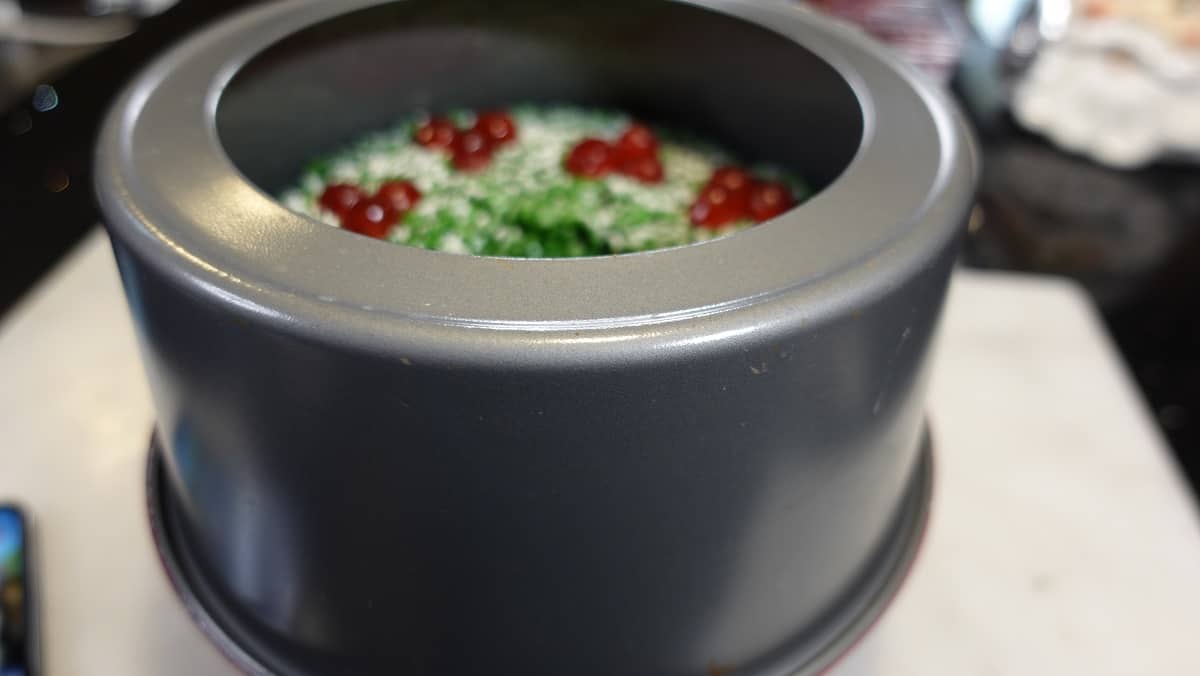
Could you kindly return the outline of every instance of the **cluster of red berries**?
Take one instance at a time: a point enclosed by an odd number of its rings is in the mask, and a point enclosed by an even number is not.
[[[716,169],[688,211],[692,223],[699,227],[717,228],[739,220],[748,219],[761,222],[782,214],[796,204],[791,190],[784,184],[774,181],[757,181],[746,171],[738,167],[727,166]]]
[[[756,181],[746,170],[726,165],[716,170],[689,210],[690,220],[695,226],[717,228],[746,218],[760,223],[783,213],[796,204],[789,188],[782,183],[773,181]],[[663,178],[663,168],[658,156],[658,140],[650,129],[643,124],[633,123],[613,143],[597,138],[585,138],[573,147],[565,158],[564,167],[573,175],[588,178],[601,178],[615,172],[635,178],[646,183],[659,183]]]
[[[318,200],[321,206],[337,215],[343,228],[364,235],[376,238],[383,238],[389,229],[414,207],[421,198],[421,193],[410,181],[394,180],[383,183],[374,195],[368,195],[359,187],[345,183],[331,184],[325,188]]]
[[[432,117],[414,131],[414,141],[427,148],[450,151],[453,166],[462,171],[475,171],[485,167],[490,163],[494,149],[517,138],[517,128],[510,115],[502,111],[489,111],[478,114],[474,125],[467,129],[458,129],[449,119],[439,116]]]
[[[658,140],[649,128],[641,124],[633,123],[613,143],[597,138],[585,138],[570,150],[564,162],[565,169],[573,175],[588,178],[601,178],[615,172],[626,175],[646,183],[657,183],[663,180],[663,168],[658,156]]]
[[[744,169],[726,165],[716,170],[689,209],[689,220],[698,227],[717,228],[744,219],[761,222],[779,215],[796,205],[790,188],[781,182],[756,180]],[[597,138],[585,138],[570,149],[563,166],[575,176],[597,179],[615,172],[651,184],[663,181],[663,167],[658,156],[659,142],[651,130],[643,124],[631,123],[613,143]],[[319,198],[319,205],[337,215],[344,229],[380,239],[421,200],[421,192],[408,180],[394,180],[383,183],[373,196],[356,186],[342,183],[328,185]],[[414,130],[414,141],[427,148],[449,151],[454,166],[461,171],[475,171],[488,165],[495,149],[516,139],[517,129],[510,115],[502,111],[489,111],[478,114],[474,126],[460,130],[446,117],[433,116]]]

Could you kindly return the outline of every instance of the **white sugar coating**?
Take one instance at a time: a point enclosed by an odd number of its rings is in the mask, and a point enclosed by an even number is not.
[[[331,177],[334,181],[349,182],[361,182],[363,175],[363,168],[360,163],[349,159],[345,159],[335,163],[331,169]]]
[[[322,191],[326,183],[322,177],[314,173],[308,173],[302,180],[301,187],[301,191],[313,195],[317,195]]]
[[[663,180],[652,184],[615,173],[600,179],[579,179],[564,169],[564,159],[582,139],[592,137],[614,142],[631,121],[625,114],[568,107],[541,108],[521,105],[509,111],[517,130],[517,139],[498,148],[485,168],[470,172],[455,170],[445,150],[427,149],[412,141],[413,130],[429,116],[418,114],[389,130],[369,135],[350,148],[312,166],[280,199],[286,207],[337,226],[338,218],[318,205],[319,194],[331,183],[351,183],[372,194],[386,180],[408,180],[422,192],[419,202],[387,234],[388,241],[457,253],[527,256],[568,256],[626,252],[707,240],[751,225],[746,220],[715,230],[691,226],[687,211],[714,170],[731,159],[718,149],[692,140],[681,141],[660,131],[659,159],[663,168]],[[474,113],[456,110],[446,115],[462,128],[474,122]]]
[[[331,211],[318,207],[318,213],[317,218],[327,224],[334,227],[340,228],[341,226],[340,220],[337,214]]]
[[[440,250],[450,253],[468,253],[468,249],[462,237],[455,233],[448,233],[442,236],[439,245]]]
[[[292,189],[281,195],[280,200],[284,206],[293,211],[304,212],[310,209],[309,200],[303,192],[297,189]]]

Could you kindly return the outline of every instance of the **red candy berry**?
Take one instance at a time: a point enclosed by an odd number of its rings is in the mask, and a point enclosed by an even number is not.
[[[510,116],[502,111],[488,111],[478,115],[474,129],[483,133],[485,137],[489,139],[493,145],[501,145],[515,140],[517,131],[515,124]]]
[[[454,142],[458,133],[451,121],[443,117],[435,116],[418,127],[414,133],[414,140],[419,144],[428,148],[435,149],[449,148]]]
[[[365,197],[363,191],[355,186],[347,184],[331,184],[324,189],[318,201],[320,206],[340,216],[345,214]]]
[[[574,175],[587,178],[600,178],[614,170],[615,160],[612,146],[603,140],[592,138],[587,138],[578,143],[569,153],[564,163],[566,170]]]
[[[732,166],[724,166],[717,169],[710,178],[709,185],[719,185],[733,193],[744,194],[748,197],[750,191],[754,182],[749,173],[740,168]]]
[[[474,171],[484,168],[490,161],[493,149],[491,141],[480,130],[472,129],[459,133],[456,137],[452,146],[453,155],[452,160],[455,167],[463,171]]]
[[[761,182],[755,184],[750,191],[748,208],[750,215],[755,221],[760,222],[773,218],[785,212],[794,206],[795,201],[789,188],[784,184],[777,182]]]
[[[703,189],[697,199],[692,205],[689,211],[689,215],[692,223],[697,226],[711,228],[718,228],[745,217],[745,202],[739,199],[724,187],[717,185],[710,185]]]
[[[394,180],[383,183],[379,188],[376,194],[376,198],[390,205],[393,211],[400,215],[405,214],[413,208],[421,198],[421,193],[411,182],[403,180]]]
[[[383,238],[396,220],[396,214],[388,203],[376,197],[372,197],[361,201],[342,217],[342,224],[344,228],[353,232],[375,238]]]
[[[645,183],[658,183],[662,181],[664,176],[663,168],[659,160],[654,155],[625,160],[620,167],[621,173],[634,178]]]
[[[636,159],[656,156],[658,148],[658,142],[652,131],[643,124],[633,123],[624,131],[615,144],[615,152],[619,161],[626,162]]]

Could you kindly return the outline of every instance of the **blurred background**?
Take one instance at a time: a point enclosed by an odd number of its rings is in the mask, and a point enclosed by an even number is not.
[[[1061,275],[1076,279],[1089,291],[1195,490],[1200,476],[1200,0],[814,0],[807,4],[856,24],[885,42],[952,92],[975,125],[984,155],[982,184],[963,257],[966,266]],[[103,112],[121,84],[156,54],[206,23],[251,2],[227,0],[0,0],[0,225],[9,236],[0,250],[0,315],[9,310],[97,221],[89,174],[93,139]]]

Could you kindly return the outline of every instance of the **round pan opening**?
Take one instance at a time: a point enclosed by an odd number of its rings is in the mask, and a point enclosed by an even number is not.
[[[396,317],[428,320],[429,325],[615,327],[650,316],[659,321],[705,316],[788,294],[822,295],[829,287],[817,282],[867,273],[864,263],[926,266],[934,243],[948,237],[960,194],[971,190],[969,142],[952,110],[929,85],[869,41],[807,10],[779,3],[634,1],[563,8],[543,0],[509,3],[500,11],[475,0],[390,2],[350,0],[343,4],[300,2],[259,7],[196,37],[162,58],[126,89],[104,128],[97,155],[97,194],[111,230],[180,283],[234,295],[248,314],[322,322],[335,312],[346,322],[386,323]],[[381,246],[292,211],[272,196],[294,179],[306,160],[417,111],[523,102],[606,106],[705,136],[751,162],[769,160],[798,175],[818,191],[799,207],[726,238],[626,255],[527,260],[442,254],[410,246]],[[371,335],[392,336],[382,325]]]
[[[824,59],[784,36],[741,19],[694,6],[659,1],[625,0],[564,10],[549,0],[527,0],[499,5],[472,0],[445,2],[412,0],[367,8],[317,23],[265,48],[238,70],[220,96],[216,110],[216,129],[221,145],[238,170],[265,193],[275,196],[295,181],[309,161],[415,114],[465,108],[482,110],[528,104],[539,106],[570,105],[621,111],[639,119],[713,140],[750,164],[766,163],[786,169],[817,191],[832,183],[849,165],[863,139],[863,110],[849,82]]]

